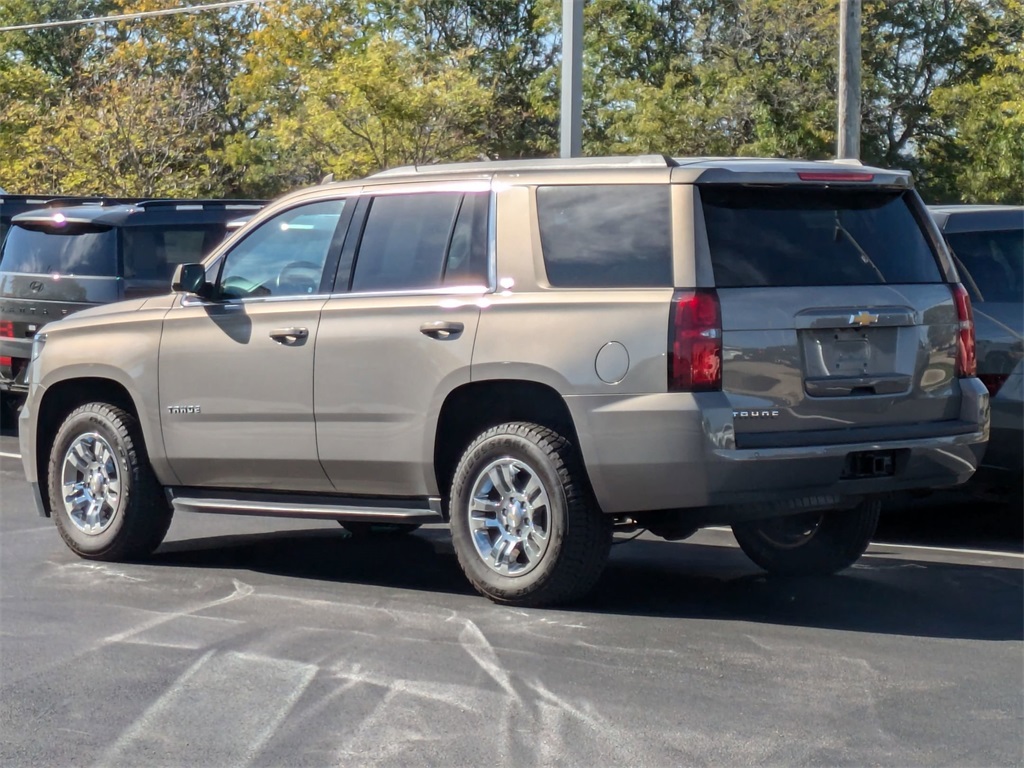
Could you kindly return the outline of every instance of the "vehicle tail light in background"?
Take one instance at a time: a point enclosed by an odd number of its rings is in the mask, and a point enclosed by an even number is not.
[[[13,338],[14,336],[13,322],[9,321],[0,321],[0,338]],[[12,367],[12,360],[10,356],[0,356],[0,366],[8,367]]]
[[[991,396],[995,396],[1003,385],[1009,378],[1009,374],[978,374],[978,377],[987,388]]]
[[[677,290],[672,299],[670,313],[668,363],[668,391],[675,392],[717,391],[721,389],[722,383],[721,361],[722,355],[722,331],[720,307],[717,293],[712,289]]]
[[[868,173],[821,172],[798,172],[799,179],[803,181],[834,182],[871,182],[874,178],[874,174]]]
[[[975,332],[972,307],[968,293],[962,284],[956,283],[951,287],[958,318],[958,340],[956,360],[956,375],[961,378],[975,376],[977,371]]]

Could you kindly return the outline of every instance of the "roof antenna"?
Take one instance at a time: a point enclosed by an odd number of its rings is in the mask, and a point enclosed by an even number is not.
[[[334,181],[334,176],[333,172],[323,177],[320,183],[322,184],[326,184],[330,183]]]

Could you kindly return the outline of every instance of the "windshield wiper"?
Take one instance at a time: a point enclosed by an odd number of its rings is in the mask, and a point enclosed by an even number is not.
[[[839,209],[835,211],[834,234],[834,241],[838,242],[841,235],[845,236],[848,241],[855,249],[858,253],[862,262],[873,270],[883,285],[887,282],[885,277],[868,254],[852,234],[846,228],[841,221]]]

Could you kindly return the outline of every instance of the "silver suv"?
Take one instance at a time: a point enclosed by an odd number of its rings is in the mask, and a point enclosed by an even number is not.
[[[160,545],[175,510],[332,519],[359,534],[383,523],[400,532],[430,522],[449,522],[458,561],[476,589],[497,602],[533,606],[577,599],[598,581],[614,531],[646,529],[665,538],[682,539],[705,525],[729,524],[746,554],[771,573],[824,575],[848,567],[864,552],[877,524],[880,497],[893,491],[960,484],[973,474],[988,435],[988,391],[975,376],[971,307],[937,231],[905,173],[834,163],[650,157],[488,163],[395,169],[355,182],[329,184],[288,195],[262,210],[203,263],[179,266],[171,294],[92,309],[48,326],[35,342],[20,435],[27,477],[69,547],[84,558],[140,558]]]

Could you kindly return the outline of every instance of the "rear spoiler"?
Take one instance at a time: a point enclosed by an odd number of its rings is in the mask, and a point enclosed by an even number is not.
[[[676,183],[751,185],[823,185],[855,188],[859,185],[903,189],[913,189],[913,180],[910,172],[866,166],[857,161],[797,161],[750,159],[732,159],[716,167],[698,163],[682,164],[672,170],[672,181]]]

